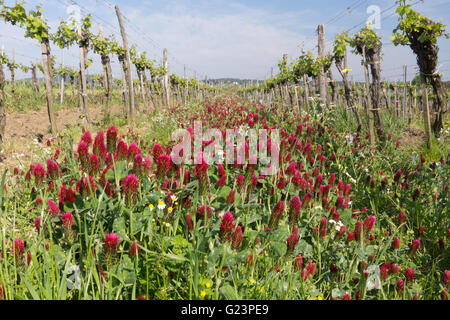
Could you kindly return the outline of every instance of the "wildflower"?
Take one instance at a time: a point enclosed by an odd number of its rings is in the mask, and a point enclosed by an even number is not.
[[[362,223],[359,221],[355,224],[355,228],[354,233],[356,241],[359,241],[361,236],[361,231]]]
[[[160,155],[156,162],[157,164],[157,176],[159,180],[162,180],[168,173],[172,165],[172,161],[170,157],[170,156],[163,154],[161,155]]]
[[[144,161],[142,155],[139,153],[135,155],[133,159],[133,172],[139,177],[141,177],[143,175],[144,171]]]
[[[339,241],[341,238],[346,232],[346,227],[345,225],[341,225],[339,228],[339,229],[338,233],[337,231],[334,239],[334,241]]]
[[[150,175],[152,172],[152,159],[150,155],[147,155],[144,160],[143,163],[143,170],[146,175]]]
[[[39,234],[41,225],[41,220],[39,217],[35,219],[34,224],[36,229]]]
[[[52,200],[48,200],[47,204],[48,208],[48,212],[52,215],[53,218],[57,217],[61,212],[57,204]]]
[[[88,148],[88,147],[84,140],[81,140],[78,146],[77,152],[78,154],[78,158],[80,162],[83,169],[83,170],[88,171],[90,163]]]
[[[90,132],[89,131],[85,131],[81,138],[81,139],[86,145],[88,148],[92,142],[92,137]]]
[[[118,134],[118,130],[116,127],[112,126],[108,128],[106,136],[107,136],[107,151],[112,154],[116,151],[117,139]]]
[[[284,202],[280,200],[276,205],[272,212],[269,222],[269,226],[270,230],[273,230],[277,228],[282,214],[283,214],[285,207],[285,206]]]
[[[236,230],[235,231],[232,236],[232,244],[231,248],[236,250],[240,248],[239,247],[242,241],[243,237],[242,229],[241,226],[237,226]]]
[[[442,301],[443,300],[448,300],[448,294],[447,296],[448,290],[447,288],[444,288],[444,290],[441,294]],[[1,299],[1,295],[0,297]]]
[[[443,280],[444,284],[448,286],[449,284],[450,286],[450,270],[445,270],[444,273],[444,278]]]
[[[219,177],[221,177],[226,176],[226,172],[222,164],[218,164],[218,173]]]
[[[424,232],[423,226],[419,226],[418,232],[419,236],[423,236]]]
[[[203,156],[203,154],[199,154],[199,164],[196,164],[195,169],[195,175],[196,175],[199,182],[199,194],[201,195],[205,195],[209,190],[209,183],[208,170],[209,166]]]
[[[386,280],[388,277],[388,268],[384,265],[380,267],[380,276],[381,280]]]
[[[402,279],[398,279],[396,289],[397,287],[397,291],[401,294],[403,292],[404,288],[404,281]]]
[[[33,173],[35,177],[35,183],[37,186],[41,186],[43,182],[45,175],[45,170],[42,165],[43,164],[37,163],[34,167]]]
[[[232,231],[234,228],[234,218],[231,212],[226,212],[222,218],[221,221],[220,232],[219,236],[222,243],[229,241],[231,238]]]
[[[24,263],[23,262],[24,256],[24,243],[22,239],[20,238],[16,238],[14,241],[14,253],[16,261],[17,262],[20,264]]]
[[[129,205],[135,202],[136,198],[137,190],[139,186],[139,181],[137,177],[133,174],[130,174],[121,181],[122,192],[124,192],[125,193],[128,205]]]
[[[197,215],[199,219],[203,219],[205,216],[205,210],[209,219],[212,215],[211,210],[212,209],[208,206],[203,205],[200,207],[199,208],[197,212]]]
[[[299,240],[298,232],[298,228],[295,226],[292,233],[287,239],[287,250],[286,255],[288,255],[292,254]]]
[[[416,252],[420,247],[420,241],[418,240],[413,240],[410,246],[410,250],[409,253],[410,255],[414,255]]]
[[[301,206],[301,201],[297,194],[292,199],[290,203],[289,216],[289,224],[292,228],[296,223],[297,225],[298,218],[300,214]]]
[[[137,154],[141,154],[141,150],[138,146],[136,142],[131,142],[128,148],[128,160],[130,160],[132,161]]]
[[[406,217],[404,213],[402,212],[399,213],[399,219],[398,217],[399,221],[399,224],[401,224],[405,223],[406,219]]]
[[[73,224],[74,224],[73,215],[69,212],[62,215],[61,219],[63,223],[64,227],[71,228],[72,228]]]
[[[294,267],[296,271],[301,271],[301,270],[303,263],[303,259],[301,255],[299,253],[296,257],[296,258],[294,262]]]
[[[153,160],[155,163],[164,152],[160,144],[155,144],[152,151]]]
[[[376,221],[376,217],[375,216],[371,216],[364,221],[363,226],[364,235],[366,235],[367,236],[371,231]]]
[[[64,230],[64,234],[68,242],[71,243],[75,240],[75,235],[73,229],[74,222],[73,217],[73,216],[70,212],[66,212],[68,213],[63,214],[61,219],[63,224]]]
[[[166,207],[166,203],[165,205],[164,201],[160,200],[158,203],[157,209],[158,208],[160,210],[164,210]]]
[[[128,147],[126,143],[122,140],[121,139],[118,143],[117,148],[117,161],[125,160],[128,159]]]
[[[200,294],[201,298],[204,298],[206,296],[206,292],[205,291],[201,291]]]
[[[109,233],[111,234],[107,234],[104,240],[104,244],[105,262],[108,265],[114,263],[116,254],[117,254],[119,237],[114,233]]]
[[[337,200],[336,201],[335,205],[337,209],[345,209],[344,201],[344,197],[342,196],[338,196]]]
[[[302,207],[304,208],[308,207],[309,203],[310,203],[312,196],[310,193],[306,193],[303,199],[302,203]]]
[[[394,236],[393,239],[393,248],[395,249],[399,249],[400,247],[400,241],[398,237]]]
[[[415,273],[413,269],[412,268],[408,268],[405,273],[405,277],[407,281],[408,284],[411,284],[413,282],[414,278],[414,273]]]
[[[141,249],[140,249],[138,240],[134,240],[131,245],[130,250],[129,252],[131,256],[135,257],[139,256]]]
[[[51,179],[57,179],[59,175],[59,167],[57,163],[51,159],[47,159],[47,167],[48,175],[49,175]]]
[[[101,129],[97,134],[94,141],[93,148],[93,154],[95,154],[102,162],[106,157],[107,149],[104,140],[104,133]]]
[[[294,186],[296,190],[299,190],[301,187],[302,177],[300,172],[299,171],[295,171],[292,178],[291,177],[291,182]]]
[[[226,203],[229,205],[232,205],[234,203],[235,199],[235,190],[233,189],[231,190],[230,190],[229,194],[226,199]]]
[[[350,242],[354,240],[354,236],[353,232],[349,232],[347,236],[347,241]]]
[[[347,293],[342,296],[342,300],[351,300],[351,298],[349,294]]]
[[[295,175],[296,170],[296,166],[297,166],[295,162],[291,162],[286,170],[286,174],[292,177],[293,176]]]
[[[393,274],[397,274],[400,270],[400,266],[393,264],[391,264],[390,269]]]
[[[94,154],[93,153],[90,157],[90,169],[89,173],[91,176],[95,176],[97,173],[99,169],[99,161],[98,157]]]

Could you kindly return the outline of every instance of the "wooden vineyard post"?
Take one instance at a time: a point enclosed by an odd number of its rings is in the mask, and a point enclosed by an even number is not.
[[[308,80],[306,75],[307,74],[303,75],[304,86],[304,90],[305,100],[306,109],[308,112],[309,106],[309,90],[307,82]]]
[[[407,86],[406,82],[407,76],[407,65],[404,65],[404,82],[403,99],[403,121],[407,120],[406,119],[406,118],[407,100],[406,102],[407,97],[406,95],[407,93]]]
[[[130,106],[129,100],[130,96],[129,92],[129,88],[127,84],[127,80],[126,69],[127,71],[126,64],[124,58],[120,59],[119,57],[119,61],[121,65],[122,86],[122,89],[124,100],[123,112],[127,119],[129,118],[129,104]]]
[[[61,78],[61,82],[60,97],[60,104],[62,107],[64,100],[64,94],[65,78],[65,74],[64,72]],[[62,66],[64,69],[64,49],[62,49]]]
[[[106,52],[101,52],[101,60],[103,68],[104,84],[106,92],[106,99],[104,107],[104,122],[105,124],[109,121],[111,112],[111,106],[113,87],[113,81],[112,70],[111,66],[110,55],[105,53]],[[99,36],[102,41],[103,39],[103,29],[101,24],[98,25]]]
[[[300,113],[300,108],[299,99],[297,87],[297,82],[294,86],[295,101],[297,112]]]
[[[398,90],[396,85],[394,88],[394,103],[395,113],[398,118],[400,116],[398,100]]]
[[[127,121],[132,122],[134,118],[135,108],[134,90],[134,86],[132,76],[131,64],[131,60],[127,37],[123,24],[122,17],[120,10],[118,5],[115,5],[115,9],[119,24],[124,47],[125,51],[125,60],[124,62],[127,67],[125,77],[126,75],[126,80],[128,89],[129,101],[128,99],[129,104],[128,109],[129,110],[128,114],[129,116]]]
[[[366,110],[369,120],[369,124],[370,142],[372,146],[375,146],[376,141],[375,140],[374,119],[371,103],[370,87],[370,83],[369,74],[366,58],[365,49],[365,45],[363,48],[363,65],[365,76],[366,85],[365,88],[366,106]]]
[[[168,61],[168,53],[166,48],[164,48],[163,53],[163,63],[165,71],[163,78],[164,88],[164,94],[167,108],[170,108],[170,87],[169,80]]]
[[[325,106],[327,101],[327,81],[323,66],[321,66],[319,72],[318,78],[319,84],[320,99],[321,103]],[[320,24],[317,29],[318,35],[318,56],[322,58],[323,58],[325,54],[324,52],[325,48],[324,47],[324,25]]]
[[[3,65],[0,60],[0,150],[2,150],[2,147],[4,136],[6,124],[5,99],[4,92],[5,80],[5,76],[3,70]],[[1,57],[3,57],[3,49],[2,47],[1,53]]]
[[[39,92],[39,87],[37,79],[37,66],[34,62],[32,65],[31,71],[32,69],[32,81],[34,90],[37,95]]]
[[[41,48],[43,60],[43,64],[45,83],[46,88],[47,108],[52,133],[56,133],[57,131],[56,118],[53,103],[53,92],[52,94],[53,84],[52,86],[53,79],[51,76],[50,67],[51,69],[50,54],[50,48],[48,39],[44,39],[41,43]]]
[[[81,39],[83,40],[79,42],[80,62],[80,69],[81,91],[81,111],[84,115],[87,122],[89,122],[88,102],[87,89],[86,64],[87,60],[87,48],[85,44],[85,39]],[[80,28],[78,32],[80,38],[83,36]]]
[[[183,78],[185,81],[185,87],[184,89],[183,100],[185,106],[187,104],[188,92],[188,82],[189,82],[187,78],[186,77],[186,65],[182,66],[184,67],[184,73]]]
[[[387,83],[388,89],[388,108],[390,108],[391,104],[391,86],[389,82]]]
[[[12,93],[14,94],[15,92],[15,50],[16,49],[12,48],[12,63],[10,68],[11,80]]]
[[[432,148],[431,147],[431,124],[429,112],[428,92],[426,82],[425,75],[421,74],[422,97],[423,107],[423,115],[425,131],[426,144],[428,149]]]

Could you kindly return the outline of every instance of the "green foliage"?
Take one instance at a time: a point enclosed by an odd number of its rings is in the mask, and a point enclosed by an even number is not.
[[[52,41],[61,48],[66,48],[71,46],[75,43],[77,43],[81,46],[89,46],[89,41],[92,36],[89,31],[89,30],[92,25],[91,19],[91,15],[88,15],[83,18],[80,26],[76,25],[75,21],[71,20],[67,22],[61,20],[56,33],[51,36]]]
[[[41,42],[48,40],[49,35],[48,34],[49,27],[46,20],[42,16],[43,9],[39,6],[36,7],[36,10],[30,10],[28,15],[24,7],[24,2],[18,3],[14,6],[10,6],[2,5],[2,9],[0,15],[5,21],[10,23],[13,25],[19,24],[18,25],[26,30],[25,37],[32,38],[37,40]]]
[[[416,39],[420,42],[423,43],[428,41],[435,44],[438,38],[442,36],[449,38],[450,36],[444,32],[447,30],[445,25],[439,22],[435,22],[428,18],[413,10],[408,2],[412,2],[409,0],[399,0],[395,2],[398,4],[397,11],[399,23],[393,31],[391,38],[391,41],[396,45],[410,45],[412,40]]]
[[[362,55],[363,50],[363,46],[367,52],[369,50],[379,51],[382,45],[381,41],[381,37],[374,31],[370,25],[366,25],[359,33],[355,34],[353,38],[350,39],[350,45],[354,49],[353,53]]]
[[[336,34],[334,42],[333,51],[333,52],[335,59],[340,59],[344,58],[345,53],[347,49],[347,45],[350,43],[350,39],[347,32],[344,32],[340,34]]]

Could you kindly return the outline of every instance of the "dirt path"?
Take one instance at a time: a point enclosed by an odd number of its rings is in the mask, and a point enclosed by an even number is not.
[[[30,111],[24,114],[12,113],[7,114],[2,156],[3,160],[0,164],[0,169],[9,168],[24,166],[34,161],[39,157],[38,153],[41,152],[52,153],[51,148],[47,147],[46,143],[48,139],[53,139],[56,137],[48,132],[50,126],[47,111],[43,109],[40,111]],[[58,130],[61,132],[68,129],[84,126],[85,122],[80,112],[76,107],[69,109],[64,109],[56,112],[57,124]],[[94,126],[101,123],[102,116],[101,107],[91,107],[89,111],[91,121]],[[121,106],[113,106],[111,113],[113,115],[121,113]]]

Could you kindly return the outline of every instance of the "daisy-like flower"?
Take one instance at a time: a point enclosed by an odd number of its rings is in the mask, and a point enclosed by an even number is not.
[[[149,208],[151,212],[152,211],[154,210],[154,205],[153,204],[149,204]]]
[[[344,227],[344,224],[340,221],[337,222],[332,219],[330,219],[329,222],[330,224],[334,224],[335,225],[335,229],[338,233],[343,225]]]
[[[158,208],[160,210],[162,210],[166,208],[166,203],[165,205],[164,201],[160,200],[158,203],[157,209]]]
[[[175,202],[179,199],[174,195],[171,195],[170,197],[173,202]]]
[[[173,209],[172,207],[169,207],[168,210],[169,213],[172,213]]]

